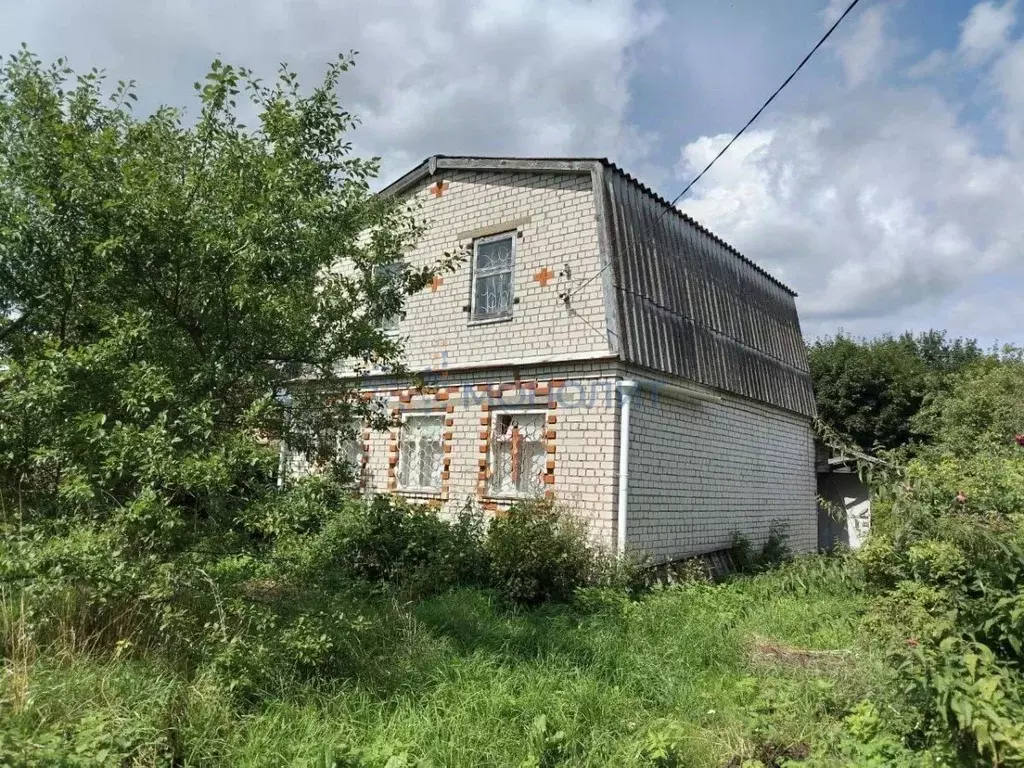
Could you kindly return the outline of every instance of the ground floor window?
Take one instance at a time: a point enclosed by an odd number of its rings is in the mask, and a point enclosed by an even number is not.
[[[545,458],[546,451],[544,439],[545,413],[529,411],[495,411],[492,417],[489,492],[493,496],[527,496],[539,493],[544,488]]]
[[[434,492],[440,491],[443,460],[442,436],[444,415],[408,415],[401,428],[399,439],[399,452],[397,478],[398,487],[404,490],[414,490]]]
[[[362,430],[362,423],[358,420],[353,420],[346,429],[338,433],[337,455],[339,461],[344,463],[351,473],[352,481],[354,485],[358,483],[362,469],[363,443],[361,434]]]

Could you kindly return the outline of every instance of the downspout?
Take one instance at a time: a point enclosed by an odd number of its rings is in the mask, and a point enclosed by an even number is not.
[[[638,383],[632,380],[617,381],[617,387],[621,394],[618,475],[617,526],[617,551],[620,556],[624,554],[626,549],[628,488],[630,415],[633,396],[638,389]]]

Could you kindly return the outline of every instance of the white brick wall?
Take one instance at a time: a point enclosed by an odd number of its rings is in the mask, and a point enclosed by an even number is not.
[[[721,404],[640,393],[635,397],[631,417],[628,543],[660,560],[683,557],[729,547],[733,533],[739,531],[757,545],[763,544],[774,520],[783,522],[793,551],[810,551],[816,547],[816,515],[813,435],[810,422],[803,417],[742,398],[722,394]]]
[[[399,324],[399,334],[405,341],[406,363],[410,370],[436,370],[461,364],[552,355],[567,356],[600,355],[609,353],[601,278],[589,281],[568,307],[559,298],[558,274],[568,265],[575,285],[581,285],[600,270],[596,216],[590,175],[540,174],[446,171],[423,181],[408,194],[427,230],[418,245],[404,257],[415,267],[430,266],[446,253],[468,248],[468,258],[434,290],[430,287],[407,299],[406,319]],[[518,300],[510,320],[474,326],[463,308],[470,304],[473,231],[505,225],[518,232],[513,292]],[[545,268],[554,276],[543,286],[534,277]],[[439,181],[446,185],[439,198],[431,191]]]

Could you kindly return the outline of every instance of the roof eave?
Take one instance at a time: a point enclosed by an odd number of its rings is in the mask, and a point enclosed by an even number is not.
[[[596,164],[609,164],[605,158],[518,158],[475,156],[457,156],[433,155],[381,190],[379,194],[386,196],[400,194],[406,191],[424,179],[442,170],[511,171],[542,173],[590,173]]]

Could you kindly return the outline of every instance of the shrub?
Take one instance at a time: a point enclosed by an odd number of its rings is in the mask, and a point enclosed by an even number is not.
[[[729,554],[736,572],[741,573],[753,573],[763,571],[790,559],[791,553],[787,542],[788,538],[784,525],[776,520],[770,527],[768,536],[759,553],[755,551],[752,544],[748,538],[739,532],[733,533],[729,550]]]
[[[564,601],[569,599],[577,588],[593,583],[608,575],[600,554],[588,544],[583,526],[560,512],[550,500],[538,500],[513,504],[506,516],[497,518],[490,525],[485,546],[490,559],[492,585],[503,597],[516,604],[533,605],[548,601]]]
[[[310,545],[315,553],[307,567],[321,572],[328,571],[372,582],[402,585],[418,596],[445,590],[454,586],[485,583],[488,576],[486,553],[483,546],[484,532],[483,516],[468,506],[447,521],[432,507],[411,504],[399,497],[377,496],[370,500],[351,499],[330,514],[324,529]]]

